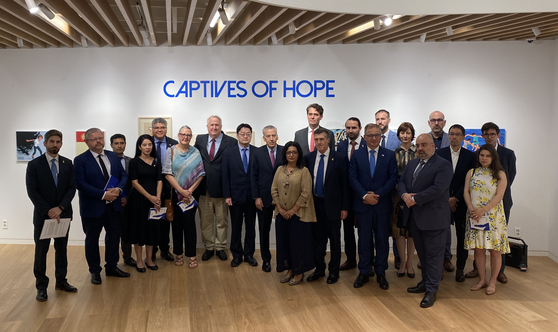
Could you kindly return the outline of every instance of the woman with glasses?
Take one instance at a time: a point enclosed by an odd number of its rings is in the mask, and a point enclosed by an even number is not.
[[[299,284],[304,279],[304,272],[314,269],[312,234],[310,222],[317,222],[312,194],[312,182],[310,173],[303,165],[302,149],[298,143],[290,141],[285,144],[281,157],[281,165],[277,170],[272,184],[271,193],[275,207],[277,250],[277,271],[282,272],[286,270],[285,276],[280,279],[280,283],[288,283],[292,286]]]
[[[192,134],[191,128],[185,125],[180,128],[178,135],[178,144],[167,149],[162,171],[172,188],[172,200],[174,208],[174,218],[172,222],[173,252],[176,256],[175,265],[180,266],[184,264],[183,253],[189,258],[189,262],[188,267],[192,269],[197,267],[198,263],[196,257],[196,248],[197,238],[195,220],[195,215],[197,208],[197,204],[190,209],[183,212],[177,204],[182,201],[188,207],[194,200],[193,193],[200,183],[205,174],[202,158],[198,150],[194,147],[190,145]]]

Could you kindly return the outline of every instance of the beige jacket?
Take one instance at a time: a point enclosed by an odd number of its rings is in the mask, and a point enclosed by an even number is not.
[[[296,204],[301,207],[295,214],[304,222],[316,222],[317,220],[314,208],[314,204],[312,192],[312,182],[310,173],[306,167],[294,169],[292,174],[288,175],[286,173],[287,166],[283,165],[278,168],[275,174],[271,189],[271,194],[275,205],[280,204],[283,209],[290,210]],[[279,214],[276,207],[274,217]]]

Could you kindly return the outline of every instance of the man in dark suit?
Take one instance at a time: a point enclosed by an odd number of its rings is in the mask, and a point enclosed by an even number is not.
[[[346,261],[338,268],[342,271],[351,269],[357,266],[356,254],[355,225],[356,217],[352,205],[354,193],[351,187],[349,187],[349,203],[350,201],[347,217],[343,221],[344,238]],[[345,124],[347,139],[340,142],[337,146],[337,151],[346,157],[349,162],[354,152],[360,148],[366,148],[366,142],[362,137],[360,133],[362,128],[360,120],[355,117],[350,117]]]
[[[35,255],[34,260],[34,273],[36,280],[37,295],[36,300],[42,303],[48,299],[47,290],[49,279],[46,275],[46,259],[50,244],[50,239],[39,239],[46,219],[73,218],[71,202],[75,194],[76,186],[73,166],[71,160],[57,154],[62,146],[62,133],[53,129],[46,133],[43,143],[46,148],[46,153],[28,163],[26,175],[26,183],[28,195],[34,206],[33,222],[34,226]],[[68,262],[67,253],[68,232],[64,237],[54,238],[56,289],[63,290],[67,292],[77,292],[77,288],[69,284],[66,279]]]
[[[317,221],[312,224],[315,270],[306,280],[310,282],[325,276],[326,264],[324,258],[326,254],[327,244],[329,239],[331,255],[328,268],[329,272],[327,283],[332,284],[337,282],[339,278],[339,269],[341,257],[341,220],[346,218],[349,204],[348,197],[348,165],[347,158],[343,155],[330,149],[328,134],[325,128],[317,128],[314,133],[316,150],[304,156],[305,165],[309,169],[313,183],[314,203]]]
[[[135,268],[137,263],[131,255],[131,244],[125,238],[124,230],[126,229],[127,219],[124,212],[124,207],[126,206],[129,195],[132,188],[130,180],[127,184],[125,189],[121,198],[121,202],[123,209],[121,212],[121,234],[120,243],[122,251],[122,258],[125,264],[126,264]],[[110,136],[110,145],[114,153],[116,153],[127,174],[129,162],[132,158],[124,155],[124,153],[126,146],[126,139],[124,135],[118,133]]]
[[[206,175],[196,190],[195,196],[200,195],[199,204],[199,210],[202,238],[206,250],[202,256],[202,261],[207,261],[216,253],[219,258],[224,261],[228,259],[225,250],[228,233],[228,208],[223,193],[222,171],[221,169],[224,151],[230,148],[237,148],[239,144],[237,140],[222,133],[222,121],[220,117],[216,115],[211,115],[207,121],[207,126],[208,134],[198,135],[196,139],[195,147],[200,151],[204,165]]]
[[[464,242],[466,226],[466,214],[467,208],[463,196],[465,178],[468,171],[476,166],[476,158],[474,153],[466,149],[461,147],[465,134],[465,130],[463,126],[456,124],[449,128],[449,132],[450,146],[436,150],[436,153],[451,163],[453,168],[453,175],[450,186],[450,193],[449,204],[452,212],[451,217],[451,223],[455,225],[457,241],[457,245],[456,249],[457,253],[456,272],[455,281],[460,282],[465,281],[464,270],[468,254],[468,250],[464,249]]]
[[[251,167],[251,190],[257,212],[261,256],[263,261],[262,270],[266,272],[271,272],[271,254],[269,246],[269,239],[273,215],[276,206],[272,204],[271,187],[276,170],[282,164],[280,163],[283,146],[277,144],[277,130],[273,125],[268,125],[262,129],[264,142],[267,144],[254,150],[253,161]]]
[[[499,144],[500,132],[499,126],[492,122],[484,123],[481,129],[482,135],[486,143],[494,146],[498,154],[500,162],[505,172],[507,180],[507,186],[504,193],[503,202],[504,212],[507,224],[509,223],[510,213],[513,203],[511,191],[511,185],[512,185],[516,175],[516,157],[514,151]],[[500,283],[506,284],[508,281],[507,277],[504,272],[505,268],[505,256],[503,253],[502,258],[502,265],[499,273],[497,279]],[[474,278],[478,277],[478,272],[475,265],[474,269],[466,274],[466,278]]]
[[[250,175],[255,147],[250,144],[252,136],[252,127],[248,124],[242,123],[236,128],[238,143],[238,147],[225,150],[223,154],[222,170],[223,194],[226,203],[229,207],[231,215],[231,243],[230,248],[233,259],[231,262],[231,267],[238,267],[243,261],[247,262],[250,266],[258,266],[257,260],[253,257],[255,250],[255,229],[256,209],[254,201],[251,197],[251,188]],[[242,243],[242,232],[243,220],[245,226],[244,249]]]
[[[375,246],[376,254],[374,266],[380,288],[386,290],[390,287],[385,275],[385,271],[388,267],[390,225],[390,218],[393,207],[391,193],[397,182],[398,170],[394,152],[380,146],[381,136],[381,128],[375,124],[368,124],[365,128],[365,138],[368,148],[355,151],[349,165],[349,181],[354,191],[353,207],[356,213],[359,239],[358,243],[359,261],[358,266],[359,274],[354,283],[355,288],[362,287],[369,279],[369,273],[371,264],[372,242]]]
[[[309,105],[306,109],[308,122],[309,126],[301,129],[295,132],[294,141],[299,143],[302,149],[303,155],[307,154],[315,150],[314,141],[314,134],[316,129],[320,127],[320,122],[323,118],[323,113],[324,111],[322,106],[316,103]],[[332,151],[335,149],[335,139],[334,135],[332,131],[326,129],[330,140],[329,146]]]
[[[430,134],[420,134],[416,141],[418,158],[409,161],[401,177],[398,187],[398,192],[405,204],[403,215],[404,225],[409,224],[417,252],[422,264],[422,279],[417,286],[408,288],[409,293],[426,293],[420,304],[424,308],[430,307],[434,304],[443,272],[444,250],[447,237],[447,231],[450,224],[451,212],[448,204],[449,198],[449,188],[453,174],[451,163],[436,154],[434,142]]]
[[[119,258],[118,247],[120,235],[120,212],[122,208],[120,197],[126,185],[128,177],[116,154],[110,151],[104,150],[105,141],[103,132],[97,128],[90,128],[85,133],[84,138],[89,149],[74,159],[76,184],[79,192],[79,203],[83,229],[85,233],[85,253],[91,276],[91,283],[96,284],[102,284],[100,273],[102,269],[100,265],[99,237],[103,228],[105,229],[105,272],[107,276],[127,277],[131,275],[121,270],[117,266]],[[106,186],[112,176],[115,180],[116,186]]]
[[[155,118],[152,122],[152,132],[155,144],[155,148],[157,153],[157,157],[161,163],[164,161],[165,155],[168,148],[177,144],[177,141],[167,136],[167,121],[163,118]],[[170,252],[170,222],[163,220],[160,223],[159,245],[153,247],[152,260],[154,261],[159,248],[161,252],[161,257],[168,261],[174,261],[174,257]],[[163,174],[163,188],[161,200],[163,203],[165,199],[170,199],[171,192],[172,188]]]

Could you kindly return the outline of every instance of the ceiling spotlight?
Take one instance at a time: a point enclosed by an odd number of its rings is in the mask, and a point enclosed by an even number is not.
[[[378,19],[374,19],[373,24],[374,22],[374,29],[376,30],[380,30],[381,26],[380,24],[380,20]]]
[[[220,17],[223,24],[226,25],[230,22],[229,21],[224,8],[221,5],[218,9],[219,17]]]
[[[54,19],[55,17],[55,15],[48,7],[41,3],[38,7],[41,12],[50,20]]]
[[[392,19],[391,15],[386,15],[386,16],[383,20],[383,24],[386,26],[390,26],[392,23]]]
[[[540,29],[537,27],[533,28],[532,29],[533,32],[536,37],[540,35],[541,33]]]
[[[82,47],[86,48],[88,47],[87,40],[83,35],[82,35],[80,39],[81,39]]]
[[[289,30],[289,34],[295,34],[296,30],[296,28],[294,22],[290,22],[288,25]]]
[[[216,24],[218,20],[220,15],[219,16],[219,12],[216,12],[211,22],[210,23],[210,28],[213,28]]]
[[[23,48],[24,47],[23,40],[19,37],[17,37],[17,44],[19,48]]]
[[[454,35],[453,34],[453,30],[451,26],[450,27],[446,27],[446,32],[448,36]]]
[[[278,41],[275,33],[271,35],[272,44],[275,45],[279,44],[278,43]]]
[[[426,35],[428,34],[424,33],[420,35],[419,41],[422,43],[424,43],[426,39]]]
[[[212,44],[212,38],[211,33],[212,32],[208,31],[207,36],[207,42],[208,46],[211,46]]]
[[[35,14],[36,13],[39,11],[39,7],[36,5],[34,0],[25,0],[25,1],[30,12],[31,13]]]

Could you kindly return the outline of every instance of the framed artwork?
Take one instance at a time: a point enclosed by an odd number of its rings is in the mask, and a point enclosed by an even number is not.
[[[152,117],[138,117],[138,137],[143,134],[147,134],[152,135],[152,128],[151,124],[154,119],[158,118],[162,118],[166,120],[167,122],[167,136],[176,139],[176,137],[173,137],[172,132],[172,117],[159,116],[156,116]]]
[[[88,148],[85,142],[85,136],[84,138],[85,131],[76,131],[76,156],[77,156],[88,150]],[[105,149],[107,146],[107,137],[105,137]],[[103,130],[103,135],[105,135],[105,133]]]
[[[465,137],[462,143],[462,147],[474,152],[478,150],[482,145],[486,143],[481,133],[481,129],[465,129]],[[499,145],[505,146],[506,133],[505,129],[500,129],[500,136],[498,140]]]
[[[16,161],[30,161],[35,158],[40,156],[46,152],[46,148],[44,145],[44,136],[47,131],[16,131]]]
[[[337,144],[347,139],[346,132],[347,131],[343,128],[341,129],[331,129],[334,135],[335,141],[335,146],[339,145]]]

